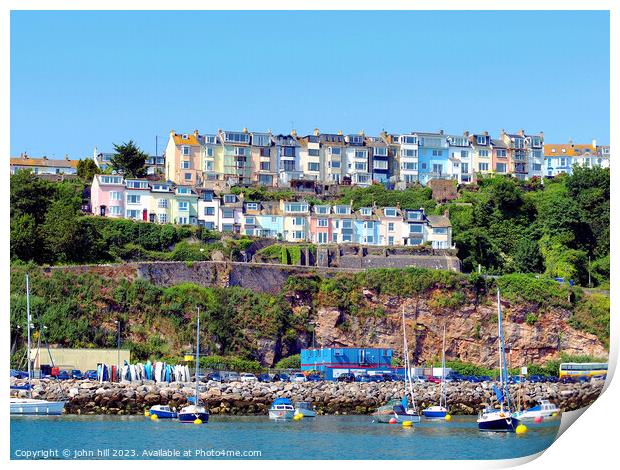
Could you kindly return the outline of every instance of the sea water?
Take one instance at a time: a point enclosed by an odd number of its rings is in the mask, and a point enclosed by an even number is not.
[[[409,428],[396,425],[374,423],[372,416],[321,416],[295,421],[271,421],[265,416],[237,417],[212,416],[207,425],[181,424],[174,420],[152,421],[144,416],[80,416],[68,415],[57,417],[11,417],[11,459],[18,459],[327,459],[503,459],[521,457],[540,452],[552,444],[557,433],[560,419],[550,419],[538,424],[527,423],[528,431],[524,434],[479,432],[474,416],[454,416],[450,422],[423,420]]]

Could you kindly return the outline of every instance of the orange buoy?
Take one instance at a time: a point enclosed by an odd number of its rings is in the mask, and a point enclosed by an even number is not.
[[[392,418],[389,420],[389,424],[396,424],[397,422],[396,418],[392,417],[394,418]]]

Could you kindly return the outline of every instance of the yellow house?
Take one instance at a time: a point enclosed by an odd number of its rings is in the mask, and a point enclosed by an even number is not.
[[[283,237],[285,241],[296,242],[300,242],[308,240],[310,230],[309,223],[309,217],[310,211],[309,204],[303,201],[299,202],[288,201],[280,200],[280,210],[284,217],[284,228]]]
[[[475,173],[486,174],[493,172],[491,138],[486,131],[481,134],[474,134],[469,137],[471,148],[472,146],[472,158],[473,170]]]
[[[202,170],[203,164],[202,151],[202,147],[199,140],[199,134],[197,130],[192,134],[178,134],[171,130],[167,146],[165,152],[165,175],[167,180],[183,185],[191,185],[193,186],[202,184],[203,179]]]

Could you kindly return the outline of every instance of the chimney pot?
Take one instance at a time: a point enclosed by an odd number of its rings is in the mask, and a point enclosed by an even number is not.
[[[194,132],[195,137],[198,137],[199,136],[199,132],[200,131],[196,130]]]

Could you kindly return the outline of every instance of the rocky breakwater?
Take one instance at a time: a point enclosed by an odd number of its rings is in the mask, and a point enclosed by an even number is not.
[[[400,399],[403,393],[403,383],[349,383],[327,382],[293,383],[222,383],[211,382],[200,385],[200,397],[208,406],[212,414],[266,414],[271,402],[278,397],[285,397],[295,401],[311,401],[320,414],[363,414],[371,412],[391,399]],[[52,400],[63,399],[67,400],[65,412],[75,414],[141,414],[147,408],[156,404],[168,404],[177,408],[185,405],[194,392],[193,383],[155,383],[151,381],[111,383],[107,382],[65,380],[61,382],[44,380],[33,380],[33,397]],[[524,406],[531,406],[541,399],[549,399],[565,411],[577,409],[591,404],[602,392],[603,380],[580,384],[529,383],[511,386],[511,394],[515,401],[520,390]],[[461,382],[447,384],[448,406],[452,414],[474,414],[484,406],[497,403],[490,383],[476,383]],[[414,385],[417,405],[422,408],[436,404],[440,385],[428,383]],[[11,391],[13,396],[26,396],[27,391]],[[11,385],[22,385],[25,381],[12,378]]]

